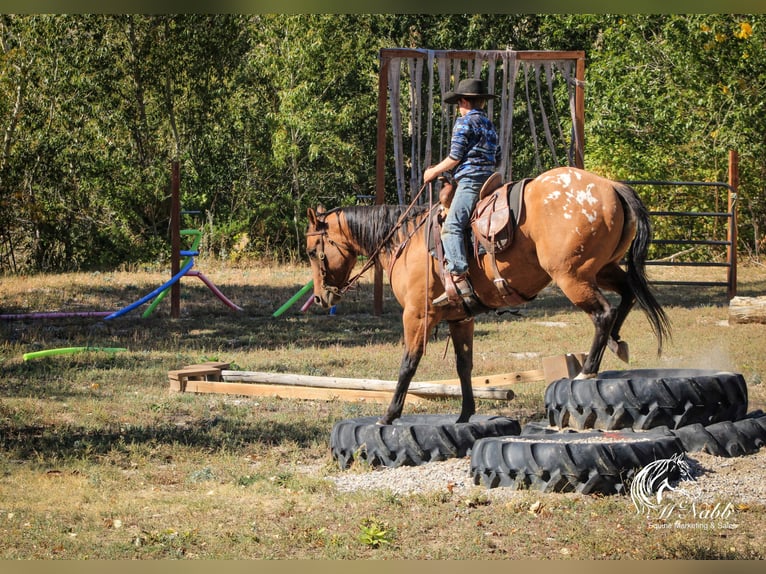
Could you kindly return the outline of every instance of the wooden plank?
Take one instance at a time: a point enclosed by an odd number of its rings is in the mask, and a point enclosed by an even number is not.
[[[221,370],[223,369],[227,369],[231,366],[229,362],[217,361],[210,361],[204,362],[185,366],[184,369],[201,367],[214,368]]]
[[[221,375],[223,380],[229,382],[248,382],[266,384],[276,384],[293,386],[340,389],[367,390],[393,392],[396,387],[396,382],[372,379],[359,379],[261,372],[251,371],[236,371],[222,370]],[[455,397],[461,395],[460,388],[453,385],[447,385],[435,383],[412,383],[409,388],[410,393],[426,396],[445,397]],[[474,389],[474,394],[476,398],[500,400],[508,400],[513,398],[513,391],[507,388],[491,387]]]
[[[311,400],[338,400],[381,403],[386,404],[391,401],[391,393],[380,391],[368,391],[348,389],[335,389],[289,386],[274,384],[240,383],[232,382],[201,381],[187,381],[186,392],[233,394],[247,396],[271,396]],[[409,404],[424,404],[430,402],[426,398],[409,393],[405,402]]]
[[[211,376],[216,378],[220,377],[221,370],[216,368],[198,367],[192,368],[185,368],[178,370],[169,371],[168,374],[169,378],[177,379],[186,378],[206,377]]]
[[[543,369],[545,373],[545,380],[549,383],[562,378],[573,378],[581,371],[586,355],[585,353],[571,353],[564,355],[560,355],[543,358]]]
[[[170,390],[185,392],[236,394],[248,396],[277,396],[288,398],[331,400],[363,400],[385,403],[389,402],[396,385],[395,381],[333,377],[321,377],[305,375],[228,370],[229,362],[208,362],[188,366],[175,371],[169,371]],[[473,377],[472,385],[476,399],[511,400],[514,394],[510,387],[518,383],[541,381],[551,382],[565,376],[574,376],[579,370],[585,355],[581,353],[544,357],[542,369]],[[407,400],[416,402],[436,398],[461,397],[459,378],[435,381],[413,382],[410,386]],[[216,380],[198,380],[211,377]]]
[[[521,371],[495,375],[481,376],[472,378],[472,388],[479,389],[487,387],[502,387],[509,386],[520,383],[540,381],[544,380],[545,376],[544,372],[541,368],[540,370]],[[423,383],[433,384],[456,385],[460,385],[460,379],[445,379],[447,380],[429,381]]]
[[[766,324],[766,297],[753,297],[737,296],[730,300],[729,307],[728,320],[730,324],[745,324],[749,323]]]

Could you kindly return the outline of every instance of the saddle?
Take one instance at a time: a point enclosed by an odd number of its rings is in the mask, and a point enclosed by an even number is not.
[[[524,187],[530,178],[503,185],[501,174],[495,173],[489,178],[480,191],[478,202],[471,219],[471,228],[474,236],[473,247],[473,256],[478,259],[480,254],[488,254],[488,263],[493,273],[493,282],[506,306],[515,306],[525,303],[529,300],[514,290],[500,274],[496,261],[496,254],[501,253],[511,246],[521,210]],[[440,262],[445,289],[455,289],[450,276],[444,269],[444,257],[441,242],[440,229],[454,192],[451,182],[446,182],[440,194],[440,205],[436,206],[431,217],[431,224],[427,230],[430,242],[429,248],[434,256]],[[475,311],[486,307],[478,301]]]
[[[474,256],[479,260],[480,251],[482,247],[487,256],[487,262],[493,273],[493,282],[504,302],[510,305],[518,305],[529,301],[509,286],[505,278],[501,275],[497,266],[496,255],[508,249],[512,243],[516,226],[520,217],[523,199],[523,189],[531,179],[524,179],[514,183],[501,186],[480,195],[480,199],[471,218],[471,226],[474,236]]]

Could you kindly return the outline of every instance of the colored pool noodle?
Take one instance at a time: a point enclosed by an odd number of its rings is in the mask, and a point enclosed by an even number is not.
[[[67,348],[50,349],[27,353],[23,354],[23,360],[35,359],[50,356],[65,354],[72,354],[80,352],[89,351],[116,352],[127,351],[127,348],[99,347],[71,347]]]
[[[244,311],[244,309],[231,301],[217,288],[217,286],[200,271],[189,271],[188,275],[198,277],[213,293],[223,303],[230,308],[236,311]]]
[[[180,271],[164,284],[137,301],[105,317],[104,320],[107,320],[118,317],[130,311],[155,297],[174,283],[181,279],[189,270],[193,265],[194,261],[191,259]]]
[[[276,318],[282,314],[294,304],[297,300],[308,292],[313,286],[313,279],[312,279],[294,295],[278,309],[273,313],[272,317]]]
[[[100,317],[104,317],[110,314],[112,311],[107,311],[103,312],[99,311],[84,311],[80,312],[41,312],[14,314],[6,314],[0,315],[0,320],[11,320],[34,319],[52,319],[78,317],[85,318]]]
[[[306,301],[301,308],[301,312],[306,312],[311,305],[312,305],[314,301],[314,297],[312,293]]]
[[[178,254],[185,257],[181,264],[182,267],[188,264],[193,256],[199,255],[199,245],[201,241],[201,231],[192,229],[184,229],[179,232],[184,236],[193,236],[194,238],[189,250],[182,250]],[[170,290],[170,286],[169,286],[162,290],[143,313],[141,318],[146,318],[150,316],[165,297]]]

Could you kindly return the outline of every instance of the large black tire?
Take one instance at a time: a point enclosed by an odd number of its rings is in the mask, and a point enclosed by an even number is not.
[[[415,466],[430,462],[463,457],[469,454],[476,440],[486,437],[518,435],[521,429],[518,421],[503,416],[475,415],[466,423],[456,423],[458,415],[404,415],[389,425],[377,425],[378,417],[364,417],[339,421],[332,429],[330,440],[331,452],[342,469],[348,468],[356,457],[374,466],[398,467],[404,465]]]
[[[545,492],[577,492],[585,494],[615,494],[626,493],[633,476],[644,466],[656,460],[667,458],[682,452],[684,447],[676,436],[639,434],[632,431],[624,432],[591,431],[580,433],[557,433],[523,437],[485,438],[475,442],[471,455],[471,472],[475,485],[483,483],[488,488],[503,487],[538,490]]]
[[[698,424],[689,425],[676,429],[669,429],[665,427],[660,427],[651,430],[662,433],[671,434],[679,438],[686,452],[704,452],[715,456],[726,457],[736,457],[751,454],[757,451],[766,444],[766,414],[759,411],[737,421],[724,421],[705,426]]]
[[[742,374],[703,370],[658,369],[654,370],[606,371],[593,379],[560,379],[550,384],[545,390],[545,405],[549,422],[551,426],[611,430],[629,428],[644,430],[660,426],[676,429],[693,424],[708,425],[722,421],[737,421],[747,413],[747,386]]]

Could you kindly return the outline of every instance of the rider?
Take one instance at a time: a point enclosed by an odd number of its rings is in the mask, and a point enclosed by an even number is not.
[[[487,100],[496,97],[488,93],[484,81],[480,79],[465,79],[460,81],[456,90],[445,95],[444,102],[448,104],[457,104],[460,115],[454,123],[449,154],[439,164],[427,168],[424,173],[424,183],[430,182],[443,172],[454,169],[453,176],[457,182],[456,191],[441,233],[447,269],[451,275],[459,296],[465,299],[473,295],[473,289],[467,277],[468,267],[466,248],[466,232],[469,226],[472,212],[478,200],[481,188],[499,163],[501,150],[496,131],[484,108]],[[447,305],[451,302],[446,292],[432,302],[437,306]]]

